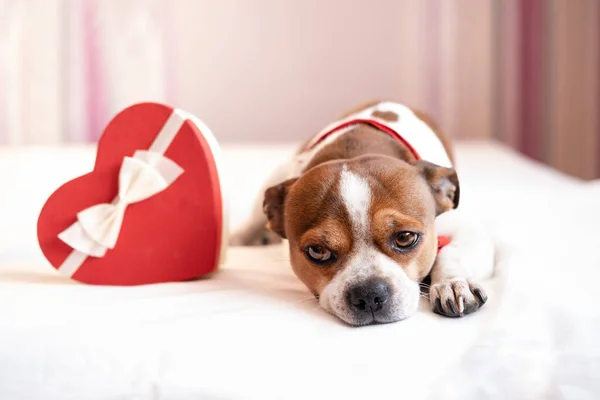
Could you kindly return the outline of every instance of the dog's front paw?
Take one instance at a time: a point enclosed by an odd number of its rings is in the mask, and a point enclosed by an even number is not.
[[[429,295],[433,310],[435,313],[449,317],[461,317],[477,310],[485,304],[487,300],[487,296],[483,288],[476,284],[467,281],[463,279],[450,279],[431,285]]]

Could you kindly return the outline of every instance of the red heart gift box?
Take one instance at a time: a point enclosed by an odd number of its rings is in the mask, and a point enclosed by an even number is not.
[[[220,159],[218,143],[208,127],[201,121],[186,112],[158,103],[140,103],[123,110],[108,124],[98,144],[97,157],[93,171],[64,184],[51,195],[42,208],[38,221],[38,240],[43,254],[58,271],[78,281],[90,284],[117,285],[136,285],[189,280],[214,272],[223,260],[226,241],[225,210],[220,179]]]

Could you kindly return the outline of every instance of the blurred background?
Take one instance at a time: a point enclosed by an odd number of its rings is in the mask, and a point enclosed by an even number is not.
[[[468,140],[496,140],[569,174],[584,178],[600,177],[600,0],[587,0],[313,0],[0,0],[0,145],[37,145],[94,142],[115,112],[132,103],[147,100],[167,102],[203,118],[221,142],[299,141],[314,133],[348,108],[371,98],[391,98],[429,112],[453,138]]]

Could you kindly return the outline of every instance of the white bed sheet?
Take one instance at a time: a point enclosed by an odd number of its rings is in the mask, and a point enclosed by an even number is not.
[[[481,311],[462,319],[448,319],[432,314],[425,301],[418,315],[395,324],[350,328],[322,311],[303,286],[293,277],[281,248],[230,249],[226,266],[212,278],[193,282],[128,288],[98,287],[77,284],[58,275],[42,258],[35,240],[35,221],[46,196],[59,184],[93,167],[93,150],[87,147],[75,148],[0,149],[0,393],[0,399],[182,399],[290,399],[351,398],[468,399],[600,399],[600,184],[572,179],[527,160],[502,147],[488,143],[461,143],[458,147],[458,166],[461,178],[461,206],[479,215],[487,223],[498,247],[496,276],[486,284],[490,299]],[[249,211],[253,194],[259,189],[263,172],[289,157],[295,146],[239,146],[224,146],[226,186],[232,200],[231,219],[234,227]]]

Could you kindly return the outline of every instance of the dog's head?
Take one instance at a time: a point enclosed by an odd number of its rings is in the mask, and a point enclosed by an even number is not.
[[[299,178],[288,180],[265,191],[264,209],[270,229],[289,241],[290,260],[294,272],[319,300],[322,307],[349,324],[362,325],[378,322],[393,322],[409,317],[418,309],[420,295],[419,281],[429,274],[437,253],[437,236],[434,223],[436,216],[458,206],[459,186],[456,171],[420,161],[412,165],[391,157],[367,155],[349,160],[327,162],[311,169]]]

